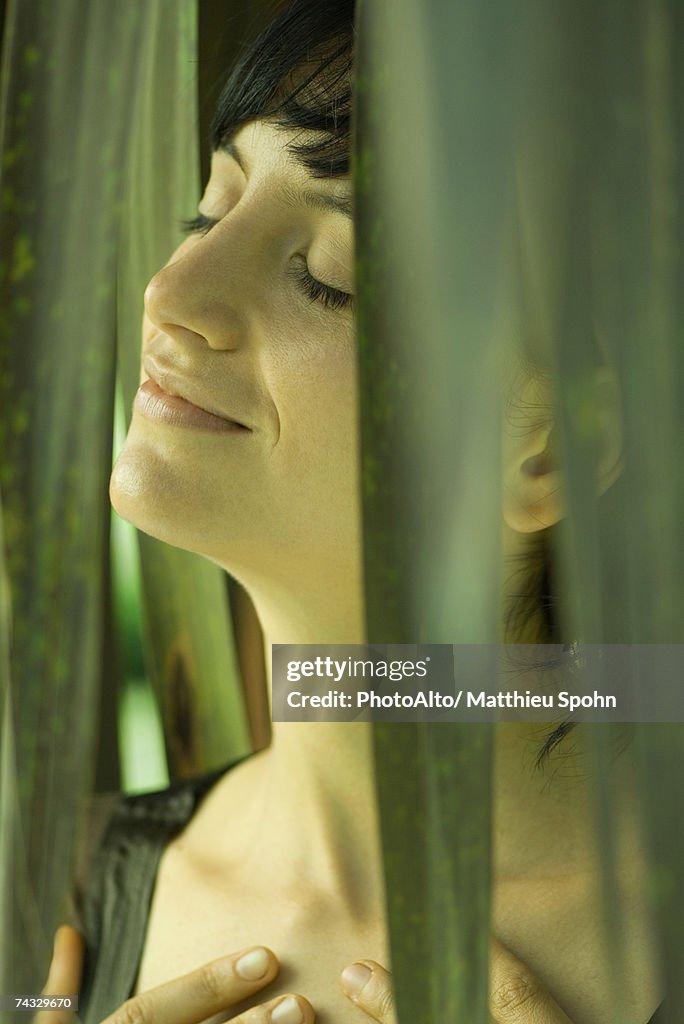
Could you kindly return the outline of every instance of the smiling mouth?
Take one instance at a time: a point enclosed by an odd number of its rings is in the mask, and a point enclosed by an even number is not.
[[[233,420],[218,416],[192,403],[179,395],[167,394],[151,376],[140,387],[135,397],[134,406],[147,417],[176,426],[193,428],[218,433],[234,433],[248,434],[253,432],[249,428]]]
[[[228,424],[231,428],[251,432],[251,428],[242,423],[211,407],[210,402],[204,403],[202,396],[195,394],[195,383],[193,377],[183,381],[163,366],[159,366],[154,358],[148,354],[143,358],[143,369],[150,380],[142,383],[141,388],[151,382],[148,392],[150,397],[154,397],[160,401],[165,397],[168,401],[169,408],[175,408],[181,413],[190,414],[188,407],[211,418],[205,422],[217,421],[221,423]],[[218,430],[218,424],[213,427]]]

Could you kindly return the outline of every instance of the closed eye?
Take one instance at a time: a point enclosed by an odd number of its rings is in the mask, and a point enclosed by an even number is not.
[[[319,301],[325,306],[334,309],[354,308],[354,296],[350,294],[323,283],[312,276],[309,271],[305,259],[292,263],[289,273],[303,292],[312,302]]]
[[[181,221],[181,229],[184,233],[189,234],[198,233],[204,235],[219,222],[214,219],[208,217],[203,214],[199,213],[191,219],[185,219]]]

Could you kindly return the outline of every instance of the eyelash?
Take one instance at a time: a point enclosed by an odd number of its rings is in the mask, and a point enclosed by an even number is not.
[[[311,276],[305,262],[294,264],[290,273],[297,283],[299,287],[311,302],[321,302],[325,307],[337,310],[354,307],[353,295],[324,284]],[[193,218],[182,220],[181,225],[182,231],[187,234],[194,233],[204,235],[218,222],[200,213]]]

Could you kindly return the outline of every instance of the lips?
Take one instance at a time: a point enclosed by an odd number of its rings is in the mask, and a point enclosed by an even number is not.
[[[143,368],[148,377],[167,395],[179,397],[199,409],[236,426],[247,430],[251,430],[245,424],[221,411],[208,399],[203,396],[194,381],[190,379],[185,379],[161,365],[148,354],[143,357]]]

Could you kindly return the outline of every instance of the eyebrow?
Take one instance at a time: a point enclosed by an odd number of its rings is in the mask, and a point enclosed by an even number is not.
[[[286,184],[280,188],[280,195],[287,205],[294,207],[302,205],[312,209],[339,213],[349,218],[353,218],[353,195],[342,196],[329,193],[307,190],[302,191]],[[232,157],[244,173],[246,173],[245,164],[240,152],[232,141],[226,140],[216,148]]]

